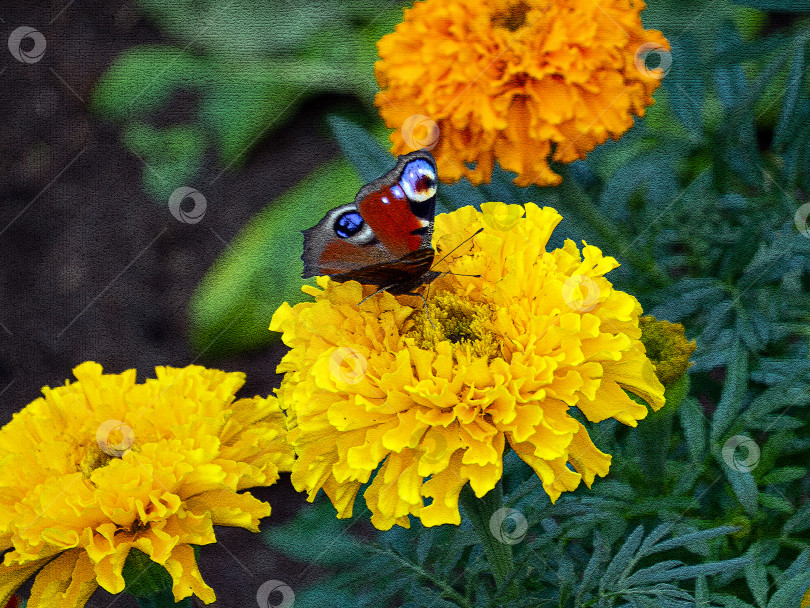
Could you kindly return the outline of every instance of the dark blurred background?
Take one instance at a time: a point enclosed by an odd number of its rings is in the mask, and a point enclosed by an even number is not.
[[[0,27],[4,48],[0,48],[0,106],[4,120],[0,135],[0,294],[0,402],[2,423],[40,394],[41,386],[62,384],[80,361],[95,360],[114,373],[136,367],[141,381],[158,365],[183,366],[194,363],[247,372],[248,381],[241,395],[267,394],[279,383],[274,371],[283,349],[277,345],[244,357],[209,359],[203,349],[192,350],[187,339],[187,303],[195,286],[243,225],[255,212],[337,152],[337,147],[316,124],[321,109],[335,100],[325,97],[305,102],[289,122],[259,142],[241,169],[223,174],[212,153],[207,151],[199,175],[187,185],[204,192],[208,204],[203,222],[182,224],[143,190],[143,162],[121,144],[120,128],[103,121],[88,108],[94,85],[118,54],[132,45],[166,42],[162,33],[133,2],[118,1],[5,3],[0,9]],[[261,543],[259,536],[240,529],[219,529],[219,544],[203,549],[202,576],[217,592],[219,606],[248,606],[254,603],[256,590],[267,579],[281,579],[296,588],[289,565]],[[17,61],[5,47],[6,38],[21,25],[40,30],[48,44],[40,61],[30,64]],[[272,503],[274,521],[283,521],[303,503],[285,476],[277,486],[255,492]],[[158,121],[176,122],[195,100],[180,95],[172,99]],[[99,590],[87,606],[136,606],[130,597],[112,597]]]

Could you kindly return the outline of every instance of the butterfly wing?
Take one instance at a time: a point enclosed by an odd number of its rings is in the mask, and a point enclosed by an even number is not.
[[[394,294],[400,294],[409,292],[418,285],[433,279],[441,273],[431,273],[430,268],[434,259],[435,251],[431,248],[420,248],[396,260],[372,265],[342,273],[332,276],[333,280],[341,282],[356,280],[362,284],[376,285]]]
[[[433,258],[431,243],[437,184],[436,167],[432,157],[427,151],[417,151],[399,158],[396,166],[389,172],[361,188],[354,202],[333,209],[314,227],[304,231],[304,278],[327,274],[340,281],[357,280],[361,283],[382,286],[393,285],[420,277],[428,270]]]
[[[304,249],[302,257],[304,264],[303,278],[319,275],[334,275],[366,266],[393,261],[396,257],[383,247],[368,224],[364,222],[358,211],[356,203],[350,203],[333,209],[315,226],[302,232],[304,236]]]
[[[436,195],[438,181],[435,163],[427,151],[417,151],[401,157],[392,171],[361,188],[355,201],[361,216],[368,224],[381,244],[396,258],[400,258],[411,252],[424,247],[430,248],[435,211]]]

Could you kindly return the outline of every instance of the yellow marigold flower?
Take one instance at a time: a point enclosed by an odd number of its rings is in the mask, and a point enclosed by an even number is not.
[[[244,375],[192,366],[181,369],[158,366],[155,378],[137,385],[135,369],[119,374],[103,374],[101,365],[87,361],[73,370],[77,381],[53,389],[45,387],[42,396],[28,405],[0,430],[0,545],[6,552],[0,570],[0,606],[31,576],[36,574],[28,607],[81,607],[99,585],[113,594],[125,590],[122,568],[131,548],[137,548],[166,568],[173,580],[173,594],[177,601],[194,593],[208,604],[215,600],[214,592],[201,578],[191,546],[216,542],[212,525],[240,526],[257,532],[259,519],[270,514],[270,506],[239,490],[274,484],[281,470],[291,470],[292,450],[285,440],[284,417],[275,399],[234,399],[234,393],[244,384]]]
[[[584,426],[567,412],[574,405],[593,423],[611,417],[631,426],[647,415],[647,407],[636,403],[625,391],[637,394],[658,410],[664,403],[664,391],[639,339],[641,307],[635,298],[614,288],[604,275],[619,264],[586,243],[581,253],[570,239],[561,250],[546,251],[547,240],[562,217],[552,208],[486,203],[481,213],[469,207],[435,217],[434,243],[439,251],[449,251],[480,228],[484,229],[452,255],[444,270],[481,277],[444,276],[431,284],[428,299],[429,319],[419,298],[380,293],[357,305],[375,289],[355,282],[338,283],[319,276],[319,288],[303,287],[316,301],[278,308],[270,325],[291,349],[277,369],[286,374],[276,395],[288,415],[289,438],[298,456],[292,470],[295,489],[308,491],[310,501],[323,488],[341,517],[350,517],[357,490],[379,469],[364,494],[375,527],[408,526],[411,514],[428,526],[460,522],[457,497],[468,481],[479,498],[491,490],[501,477],[506,442],[537,474],[551,499],[608,473],[611,457],[595,448]]]
[[[404,11],[404,21],[378,42],[379,59],[375,73],[381,89],[375,101],[387,126],[396,130],[391,134],[393,154],[402,154],[424,147],[432,150],[442,180],[452,182],[465,176],[476,184],[489,181],[496,158],[503,168],[517,173],[516,185],[557,185],[561,178],[550,169],[548,159],[567,163],[580,158],[610,137],[618,138],[633,125],[633,115],[642,116],[670,63],[668,43],[659,30],[644,30],[639,16],[645,5],[642,0],[462,0],[425,0]]]

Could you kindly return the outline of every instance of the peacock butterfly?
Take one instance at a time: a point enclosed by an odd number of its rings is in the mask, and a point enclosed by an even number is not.
[[[431,270],[435,252],[431,245],[438,183],[436,164],[430,153],[421,149],[400,157],[392,170],[362,187],[353,202],[333,208],[316,226],[304,231],[303,278],[327,274],[334,280],[341,282],[356,280],[362,284],[378,286],[378,290],[398,294],[410,293],[413,289],[438,277],[441,273]]]

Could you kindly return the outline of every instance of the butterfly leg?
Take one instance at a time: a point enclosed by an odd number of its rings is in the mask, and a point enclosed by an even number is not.
[[[375,291],[364,298],[358,303],[358,307],[360,306],[366,301],[373,296],[377,294],[387,290],[390,286],[384,286],[379,288]]]
[[[434,330],[437,329],[431,318],[426,298],[421,294],[414,292],[408,292],[403,295],[416,296],[422,299],[424,304],[425,311],[427,319],[430,323]],[[429,284],[428,287],[429,289]]]

